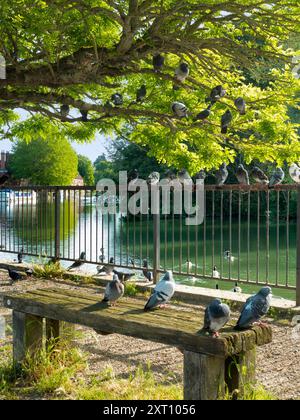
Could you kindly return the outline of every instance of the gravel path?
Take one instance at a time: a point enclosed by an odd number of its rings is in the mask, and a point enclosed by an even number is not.
[[[182,376],[183,358],[181,353],[175,348],[151,342],[114,334],[106,336],[97,335],[94,331],[83,327],[77,327],[84,332],[83,337],[78,340],[78,346],[88,354],[89,367],[87,373],[87,382],[89,376],[101,371],[108,367],[113,369],[117,377],[123,377],[128,376],[129,372],[133,372],[140,365],[146,369],[150,366],[158,380],[167,379],[175,383],[182,383]],[[271,344],[258,348],[257,373],[258,382],[280,399],[300,399],[300,329],[293,328],[284,320],[282,323],[273,323],[274,339]],[[53,287],[53,282],[42,280],[32,280],[9,286],[6,273],[0,270],[0,314],[8,314],[11,312],[2,307],[1,294],[7,291],[20,291],[45,287]],[[56,287],[70,287],[83,290],[82,287],[62,285],[55,283]],[[92,289],[96,292],[101,292],[101,287]],[[8,336],[7,341],[12,340]]]

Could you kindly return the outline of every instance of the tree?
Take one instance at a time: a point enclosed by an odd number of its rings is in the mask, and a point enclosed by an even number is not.
[[[237,154],[243,154],[247,162],[267,160],[281,164],[299,159],[300,147],[296,126],[289,118],[288,107],[297,104],[295,95],[300,86],[300,82],[292,75],[292,58],[298,52],[283,47],[291,33],[299,33],[299,0],[277,0],[258,2],[254,0],[237,0],[230,2],[223,0],[163,0],[156,2],[145,0],[131,0],[111,1],[75,0],[71,2],[46,0],[2,0],[0,5],[1,23],[0,51],[7,61],[7,79],[0,81],[0,121],[4,127],[2,133],[7,137],[12,137],[25,125],[15,120],[15,110],[21,108],[29,113],[26,128],[30,133],[38,115],[59,126],[62,133],[73,139],[85,140],[94,136],[96,132],[121,135],[129,129],[131,141],[148,149],[158,161],[180,168],[185,166],[192,174],[202,168],[211,169],[223,162],[233,162]],[[228,94],[214,105],[211,117],[206,121],[194,121],[193,117],[207,106],[205,100],[215,85],[223,85]],[[262,65],[269,67],[264,86],[255,86],[244,78],[244,71],[258,68]],[[184,83],[177,82],[173,71],[182,60],[189,64],[190,74]],[[170,111],[173,101],[184,102],[193,116],[180,119]],[[220,133],[220,119],[227,108],[233,112],[233,120],[226,135]],[[248,113],[243,117],[235,110],[234,99],[243,96],[248,103]],[[163,71],[155,72],[152,66],[152,57],[159,53],[166,57]],[[111,95],[117,92],[123,94],[124,104],[116,107],[110,101]],[[147,85],[147,93],[144,100],[136,102],[136,90],[143,84]],[[70,112],[61,112],[61,106],[70,107]],[[172,90],[175,82],[180,90]],[[249,132],[251,136],[240,136]]]
[[[94,172],[95,182],[97,183],[99,180],[107,178],[108,179],[112,179],[116,181],[114,182],[118,182],[118,174],[116,174],[114,166],[114,162],[108,160],[104,153],[103,155],[98,156],[98,157],[94,163]]]
[[[94,185],[95,180],[94,179],[94,172],[93,165],[90,159],[85,156],[81,155],[78,155],[78,170],[79,174],[83,177],[85,185],[91,186]]]
[[[28,142],[23,138],[19,139],[14,145],[10,159],[10,170],[13,176],[18,179],[22,178],[29,179],[33,185],[69,185],[73,181],[77,174],[78,159],[75,152],[66,138],[59,134],[58,130],[54,130],[53,126],[48,126],[47,137],[45,138],[38,136],[34,137]]]

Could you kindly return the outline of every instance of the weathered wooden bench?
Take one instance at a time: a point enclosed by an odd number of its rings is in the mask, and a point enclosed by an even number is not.
[[[188,311],[176,306],[150,312],[143,312],[144,303],[142,299],[135,299],[123,298],[116,307],[108,307],[106,303],[99,302],[100,295],[93,295],[62,289],[41,289],[20,294],[12,293],[4,296],[5,307],[13,309],[13,332],[14,358],[15,362],[21,362],[28,351],[34,351],[42,345],[43,339],[43,318],[46,319],[47,338],[60,336],[60,325],[64,322],[83,325],[104,333],[116,333],[161,343],[178,347],[184,354],[184,397],[188,400],[203,400],[216,399],[224,394],[226,388],[230,391],[237,389],[242,389],[243,383],[253,381],[255,374],[255,353],[256,347],[271,342],[272,338],[272,331],[270,327],[256,327],[250,330],[242,332],[235,332],[231,325],[224,328],[219,339],[209,337],[200,331],[203,320],[203,312],[199,310]]]

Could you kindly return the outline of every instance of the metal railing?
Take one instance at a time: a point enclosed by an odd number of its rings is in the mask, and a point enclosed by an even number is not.
[[[176,215],[172,208],[170,214],[164,215],[139,214],[135,215],[117,213],[113,215],[103,214],[97,205],[97,200],[102,199],[93,187],[22,187],[10,189],[0,189],[0,247],[2,252],[16,253],[23,249],[25,255],[31,256],[53,258],[69,261],[77,259],[82,251],[86,251],[86,263],[97,264],[102,260],[107,263],[113,257],[115,266],[142,270],[145,259],[156,277],[167,269],[173,270],[174,274],[189,279],[191,283],[197,280],[210,282],[223,282],[259,285],[268,284],[275,288],[295,291],[297,304],[300,304],[300,188],[296,185],[282,185],[271,190],[263,186],[250,186],[228,185],[221,187],[206,184],[204,193],[205,205],[204,223],[198,226],[189,226],[185,224],[186,214]],[[219,279],[214,275],[219,272]]]

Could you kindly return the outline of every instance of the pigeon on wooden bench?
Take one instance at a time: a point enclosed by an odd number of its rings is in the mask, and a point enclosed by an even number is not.
[[[68,271],[72,270],[76,268],[78,268],[85,264],[86,260],[86,254],[85,252],[81,252],[80,257],[80,258],[73,263],[67,270]]]
[[[263,325],[260,320],[263,316],[267,314],[270,308],[272,296],[272,289],[269,287],[263,287],[257,294],[249,298],[246,302],[243,308],[239,319],[235,328],[237,330],[241,330],[249,328],[256,323]]]
[[[214,338],[219,336],[219,331],[227,324],[230,319],[231,314],[230,309],[228,305],[222,303],[221,299],[216,299],[205,309],[204,326],[204,330],[206,330],[213,334]]]
[[[171,299],[174,294],[175,290],[175,282],[171,271],[167,271],[161,279],[154,289],[153,293],[150,297],[144,308],[145,311],[153,309],[159,306],[160,307],[165,305]]]
[[[121,282],[116,274],[113,275],[113,280],[107,284],[105,291],[104,298],[101,302],[111,303],[112,307],[116,304],[117,300],[121,298],[124,294],[124,284]]]

